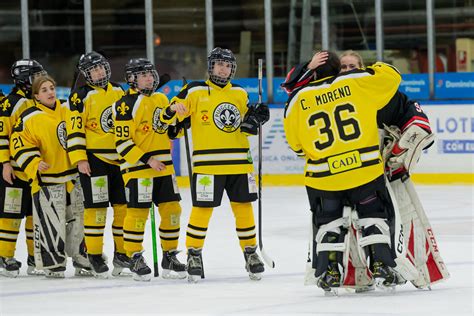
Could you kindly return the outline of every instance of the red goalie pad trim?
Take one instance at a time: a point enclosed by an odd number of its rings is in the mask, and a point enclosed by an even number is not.
[[[428,240],[426,240],[426,245],[425,243],[426,250],[429,255],[426,264],[428,269],[430,280],[431,283],[435,282],[439,280],[443,279],[443,277],[433,257],[433,255],[430,250]]]

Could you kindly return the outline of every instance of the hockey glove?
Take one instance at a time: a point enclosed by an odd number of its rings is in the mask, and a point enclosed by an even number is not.
[[[249,107],[249,109],[247,112],[241,125],[241,132],[251,135],[257,135],[260,123],[262,125],[268,121],[270,117],[270,113],[269,110],[268,105],[261,103]]]
[[[430,146],[434,140],[434,134],[430,133],[424,129],[416,125],[410,125],[400,136],[398,129],[389,128],[388,132],[394,140],[393,142],[388,144],[384,151],[384,157],[388,167],[392,169],[396,169],[403,167],[409,172],[413,171],[421,155],[422,150]]]
[[[184,121],[178,122],[174,125],[169,125],[168,128],[168,136],[170,139],[174,139],[177,138],[183,129],[183,128],[188,129],[191,127],[190,117],[188,117],[183,120]]]

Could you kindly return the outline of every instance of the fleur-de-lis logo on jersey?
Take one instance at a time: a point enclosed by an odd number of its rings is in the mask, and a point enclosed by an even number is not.
[[[3,103],[1,104],[2,110],[2,111],[6,111],[11,105],[8,99],[5,99]]]
[[[241,117],[240,112],[236,106],[230,103],[221,103],[215,108],[213,115],[214,122],[217,128],[225,132],[230,133],[236,131],[240,125],[241,121]]]
[[[221,120],[227,125],[231,125],[235,119],[235,115],[231,112],[229,110],[225,110],[223,114],[220,115]]]
[[[128,109],[129,111],[129,107],[124,103],[126,102],[122,102],[117,108],[117,109],[120,113],[121,115],[125,115],[127,111]]]
[[[74,106],[75,106],[82,101],[80,99],[77,94],[78,93],[74,93],[72,97],[71,96],[71,101]]]
[[[19,127],[20,125],[21,127],[22,122],[22,118],[20,117],[19,117],[14,126],[14,129]]]

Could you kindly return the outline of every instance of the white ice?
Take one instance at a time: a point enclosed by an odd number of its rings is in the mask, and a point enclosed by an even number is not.
[[[301,187],[263,187],[263,237],[265,250],[276,262],[275,270],[267,267],[264,277],[261,281],[250,281],[245,271],[243,256],[238,245],[233,217],[226,197],[221,207],[215,209],[208,231],[203,255],[206,278],[197,284],[190,284],[185,280],[166,280],[154,277],[151,282],[138,282],[128,278],[110,278],[106,280],[74,277],[71,261],[69,263],[66,280],[53,280],[26,275],[26,249],[24,234],[20,234],[16,257],[24,262],[20,275],[17,279],[0,278],[0,315],[62,315],[173,314],[195,315],[199,314],[226,315],[272,314],[291,315],[297,314],[334,315],[473,315],[473,226],[474,213],[473,206],[474,186],[418,186],[418,191],[432,224],[442,256],[451,274],[451,278],[446,282],[432,286],[432,291],[415,289],[411,284],[402,285],[392,294],[377,291],[365,294],[355,294],[341,289],[338,297],[324,297],[322,289],[303,285],[309,222],[309,209],[305,189]],[[189,190],[182,189],[183,209],[180,248],[184,250],[185,232],[190,209]],[[104,249],[110,258],[113,254],[113,243],[110,229],[111,211],[109,213]],[[145,237],[145,255],[148,262],[152,266],[152,254],[150,226]],[[185,259],[184,251],[179,258]]]

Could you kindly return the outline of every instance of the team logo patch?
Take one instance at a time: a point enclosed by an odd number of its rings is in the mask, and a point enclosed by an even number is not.
[[[112,113],[112,106],[108,107],[102,112],[100,119],[100,122],[102,130],[106,133],[107,133],[113,129],[114,127],[114,125]]]
[[[216,108],[213,115],[214,122],[217,127],[223,131],[229,133],[233,132],[238,129],[241,123],[241,117],[240,112],[235,105],[228,103],[220,103]]]
[[[59,142],[64,149],[66,150],[67,142],[67,137],[66,124],[63,120],[57,127],[57,135]]]
[[[160,108],[156,108],[153,115],[153,122],[152,126],[154,131],[160,134],[165,134],[168,128],[168,124],[165,124],[160,121],[160,116],[161,110]]]

